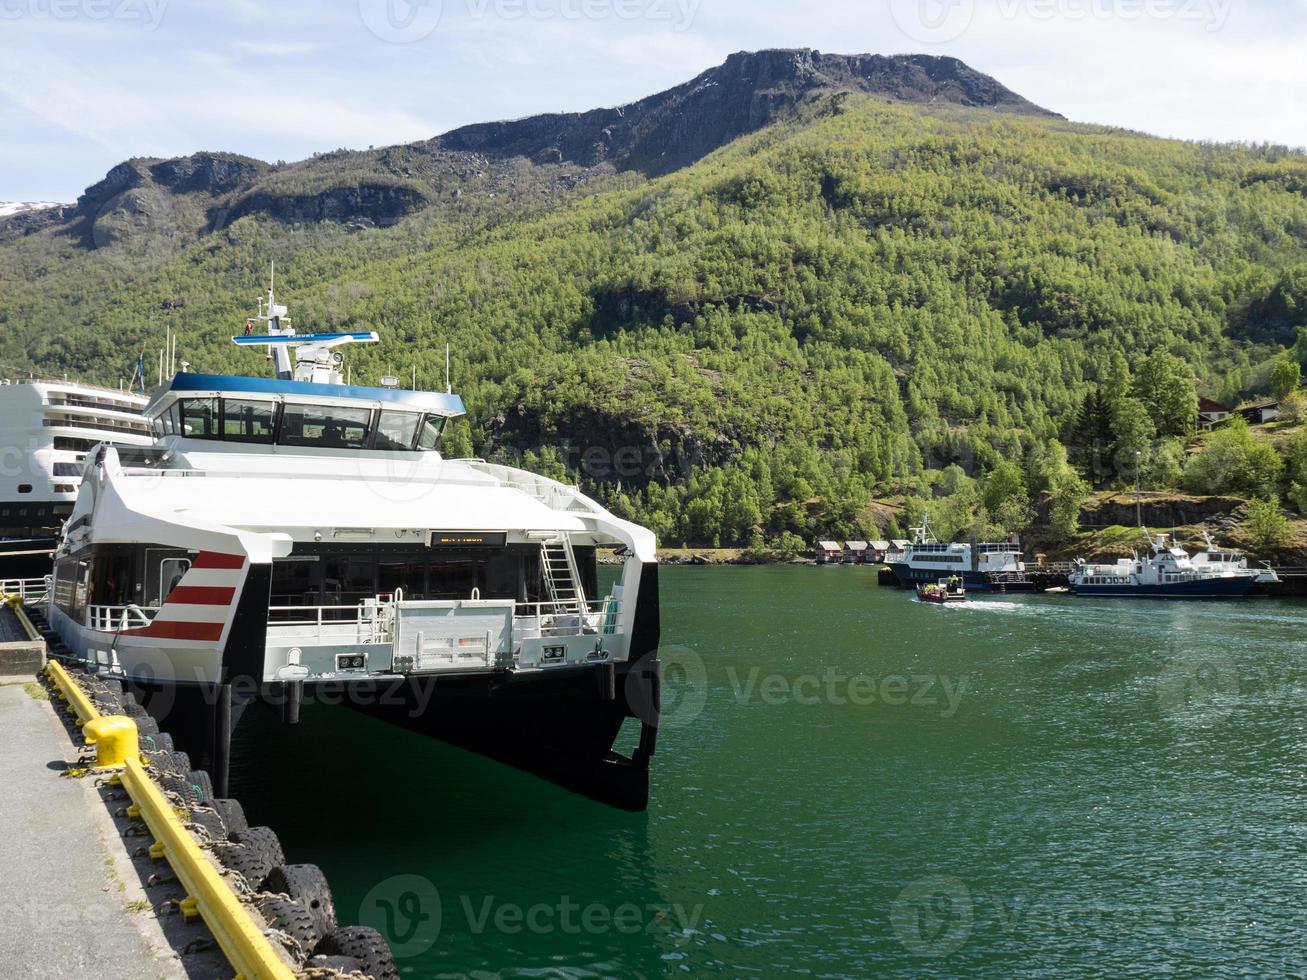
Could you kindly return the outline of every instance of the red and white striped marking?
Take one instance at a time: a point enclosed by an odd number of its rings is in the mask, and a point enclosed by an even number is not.
[[[178,584],[167,597],[150,625],[142,628],[120,631],[119,636],[214,642],[221,640],[227,622],[233,614],[244,572],[245,556],[212,552],[200,552]]]

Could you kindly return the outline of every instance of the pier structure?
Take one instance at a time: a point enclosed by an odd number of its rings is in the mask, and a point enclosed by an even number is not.
[[[13,900],[0,930],[0,957],[6,975],[33,977],[89,975],[105,978],[171,977],[259,980],[342,977],[397,980],[399,974],[385,938],[368,927],[339,925],[327,882],[315,865],[289,865],[271,828],[249,827],[238,801],[214,796],[207,772],[190,770],[189,760],[114,678],[97,675],[74,663],[62,663],[43,615],[13,600],[0,605],[0,699],[0,777],[9,788],[0,811],[0,832],[11,845],[0,854],[0,873]]]

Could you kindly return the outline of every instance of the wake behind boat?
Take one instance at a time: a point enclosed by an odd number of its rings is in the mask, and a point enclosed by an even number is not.
[[[267,348],[277,367],[274,379],[179,373],[155,392],[144,412],[156,439],[149,449],[103,444],[93,451],[56,556],[49,621],[75,654],[142,687],[184,747],[211,763],[221,793],[234,723],[246,703],[264,701],[295,722],[303,692],[333,686],[338,700],[360,711],[485,754],[622,807],[644,809],[657,731],[659,612],[654,535],[613,515],[577,489],[531,473],[478,460],[447,460],[438,452],[443,427],[465,410],[456,394],[342,384],[340,347],[378,340],[371,331],[298,336],[269,288],[266,306],[236,344]],[[613,587],[600,590],[595,560],[598,547],[614,547],[623,561]],[[639,744],[630,758],[612,751],[627,718],[639,719]]]

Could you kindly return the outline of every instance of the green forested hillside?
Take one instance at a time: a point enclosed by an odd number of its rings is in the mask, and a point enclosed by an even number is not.
[[[791,533],[874,534],[865,506],[873,496],[904,498],[912,508],[935,496],[943,521],[1021,525],[1026,497],[1047,488],[1066,505],[1089,484],[1133,483],[1136,464],[1158,485],[1182,483],[1195,392],[1231,400],[1267,390],[1271,368],[1307,322],[1307,159],[1280,148],[1203,146],[1044,119],[837,94],[664,178],[611,175],[574,191],[498,200],[472,195],[419,210],[386,229],[286,222],[255,212],[213,232],[136,239],[92,250],[74,236],[49,229],[0,243],[0,363],[117,382],[139,349],[157,350],[167,321],[181,332],[181,354],[198,370],[265,371],[263,360],[229,345],[277,259],[279,290],[301,327],[372,327],[383,334],[380,347],[350,354],[354,378],[372,382],[387,369],[440,385],[446,340],[454,346],[454,383],[470,406],[470,422],[448,437],[451,452],[525,459],[526,465],[571,475],[616,508],[652,525],[667,544],[738,545]],[[1307,479],[1307,448],[1281,453],[1279,470],[1253,490],[1290,497]],[[293,174],[277,185],[295,194]]]

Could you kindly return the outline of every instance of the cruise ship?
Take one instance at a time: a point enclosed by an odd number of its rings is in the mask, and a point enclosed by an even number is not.
[[[1006,592],[1033,591],[1034,587],[1026,575],[1019,545],[1012,542],[986,542],[966,543],[937,541],[929,527],[929,515],[924,515],[921,527],[913,528],[913,538],[902,553],[889,561],[889,566],[899,586],[909,589],[958,576],[968,590]]]
[[[653,533],[610,513],[576,488],[529,472],[475,459],[448,460],[439,452],[443,428],[465,408],[452,391],[436,392],[342,383],[343,347],[378,341],[373,331],[298,335],[269,288],[266,305],[235,344],[267,349],[277,368],[269,379],[179,372],[154,392],[143,414],[157,436],[149,448],[102,444],[94,450],[56,556],[49,622],[76,655],[128,680],[186,749],[210,767],[220,794],[227,780],[232,728],[245,704],[264,701],[293,723],[305,699],[321,695],[365,713],[494,758],[619,807],[640,811],[647,806],[649,764],[656,747],[660,684],[658,578]],[[597,548],[614,549],[621,566],[601,581],[597,561]],[[622,756],[613,747],[628,722],[633,752]]]
[[[48,575],[59,528],[73,510],[86,454],[92,447],[104,442],[140,446],[153,443],[149,428],[141,413],[148,400],[141,394],[67,381],[38,379],[0,380],[0,580],[30,579]]]

